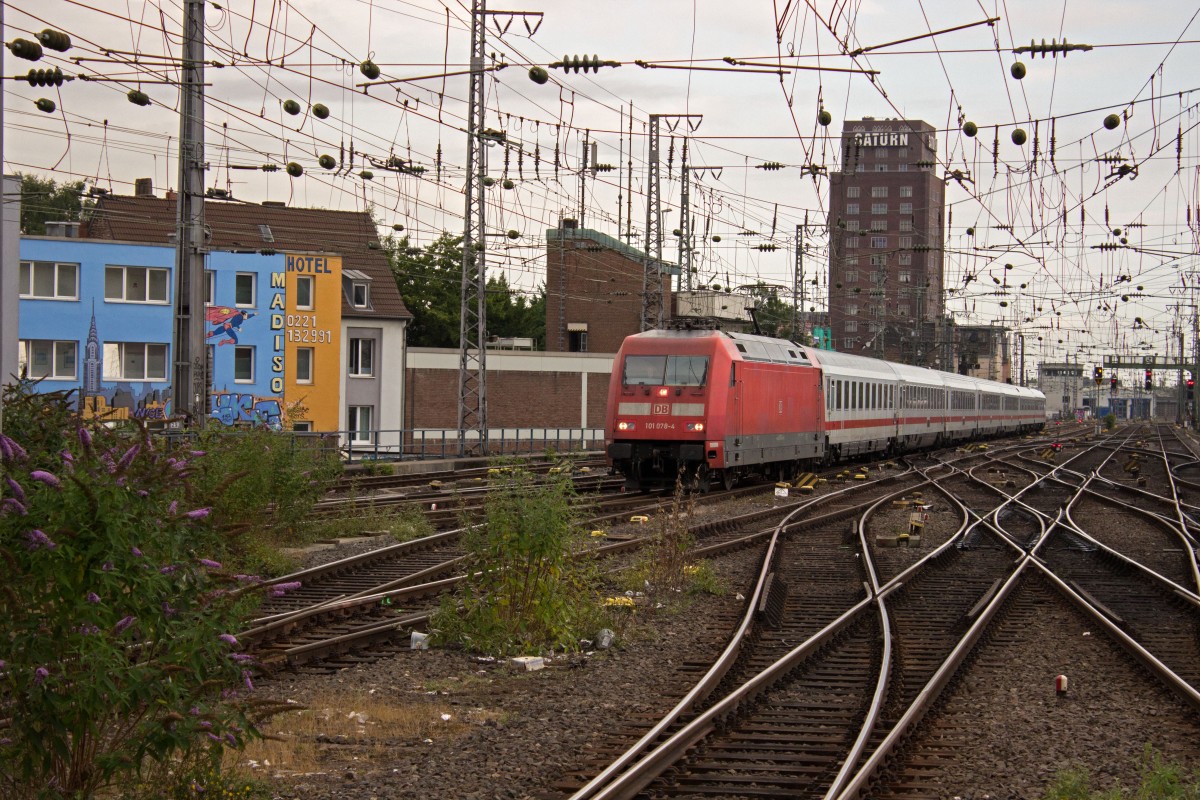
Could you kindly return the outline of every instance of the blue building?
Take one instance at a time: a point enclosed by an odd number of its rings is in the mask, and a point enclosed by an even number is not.
[[[44,391],[75,390],[84,413],[109,419],[162,418],[170,416],[175,249],[171,246],[70,238],[25,236],[20,241],[18,370]],[[278,425],[283,414],[281,383],[283,344],[270,330],[270,307],[284,269],[284,256],[253,253],[213,252],[208,258],[206,328],[210,359],[213,417],[227,424],[254,421]]]

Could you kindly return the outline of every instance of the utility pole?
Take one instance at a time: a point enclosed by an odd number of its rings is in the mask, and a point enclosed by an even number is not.
[[[486,147],[492,145],[507,146],[504,132],[484,128],[485,109],[484,72],[487,16],[507,17],[507,23],[497,26],[502,34],[516,17],[523,18],[528,35],[532,36],[540,25],[543,14],[539,12],[502,11],[487,12],[485,0],[473,0],[471,14],[471,46],[467,128],[468,146],[467,150],[460,318],[458,429],[460,455],[488,455],[488,440],[486,382],[486,201],[484,180],[487,170]],[[537,24],[530,26],[530,18],[537,18]]]
[[[796,225],[796,244],[795,263],[793,279],[793,312],[792,339],[797,340],[800,324],[800,320],[803,315],[806,301],[805,294],[803,255],[804,251],[806,230],[808,226],[808,214],[806,210],[804,223]]]
[[[642,294],[642,307],[640,331],[662,328],[664,297],[661,256],[662,252],[661,227],[659,153],[659,133],[660,115],[652,114],[649,119],[648,142],[648,170],[646,186],[646,233],[644,245],[644,268]]]
[[[660,124],[663,119],[669,120],[668,127],[673,131],[681,120],[686,120],[690,131],[694,133],[703,117],[699,114],[679,114],[665,115],[653,114],[649,116],[646,194],[647,208],[643,284],[642,294],[643,298],[640,331],[662,328],[665,314],[662,251],[660,149]]]
[[[693,288],[692,263],[692,242],[690,200],[690,170],[688,164],[688,138],[684,137],[682,146],[681,165],[681,210],[679,252],[679,261],[683,272],[686,289],[690,293]]]
[[[467,123],[468,146],[467,150],[460,317],[458,434],[460,458],[469,454],[486,455],[488,434],[486,418],[486,314],[485,295],[486,277],[485,240],[486,206],[485,199],[486,145],[482,138],[484,117],[485,0],[474,0],[472,5],[469,104]]]
[[[183,416],[185,424],[198,428],[204,428],[208,410],[203,404],[207,394],[207,354],[204,336],[205,267],[204,216],[204,37],[205,23],[203,0],[185,0],[183,34],[177,227],[173,392],[174,414]]]

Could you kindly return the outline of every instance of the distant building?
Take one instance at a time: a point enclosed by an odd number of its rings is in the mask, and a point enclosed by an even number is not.
[[[1083,412],[1085,406],[1084,399],[1096,394],[1092,379],[1085,377],[1085,366],[1077,363],[1063,362],[1042,362],[1038,369],[1038,388],[1045,395],[1047,416],[1051,418],[1070,419]]]
[[[546,350],[550,352],[582,352],[615,353],[626,336],[640,332],[643,306],[644,253],[603,233],[577,227],[574,220],[564,219],[558,228],[548,230],[546,236],[547,272],[545,288],[546,298]],[[679,274],[677,265],[661,262],[664,319],[671,319],[673,298],[670,276]]]
[[[937,159],[935,128],[924,121],[866,118],[846,121],[841,138],[842,171],[830,173],[829,243],[830,247],[829,316],[833,346],[837,350],[954,371],[953,345],[947,330],[942,298],[945,184],[935,170]]]
[[[1009,331],[1001,325],[953,326],[953,342],[958,361],[942,368],[948,371],[994,381],[1020,383],[1014,376],[1009,344]]]

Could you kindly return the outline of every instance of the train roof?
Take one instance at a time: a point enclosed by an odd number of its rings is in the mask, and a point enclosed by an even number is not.
[[[652,330],[632,335],[626,339],[715,339],[735,348],[745,360],[827,367],[832,371],[859,377],[894,378],[910,383],[940,386],[952,389],[988,391],[1006,395],[1044,399],[1044,394],[1038,390],[972,376],[887,361],[866,356],[804,346],[790,340],[759,335],[710,329],[694,330]]]

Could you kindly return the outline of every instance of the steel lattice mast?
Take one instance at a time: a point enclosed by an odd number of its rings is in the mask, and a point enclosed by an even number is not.
[[[484,114],[485,0],[475,0],[472,4],[469,106],[467,123],[468,145],[467,150],[460,320],[459,393],[458,417],[459,455],[487,454],[486,347],[486,309],[485,298],[486,276],[485,235],[486,209],[483,179],[486,168],[485,142],[482,138]]]
[[[660,115],[653,114],[649,116],[646,194],[646,222],[644,248],[644,266],[640,331],[662,328],[664,307],[662,269],[662,243],[661,232],[659,135]]]

